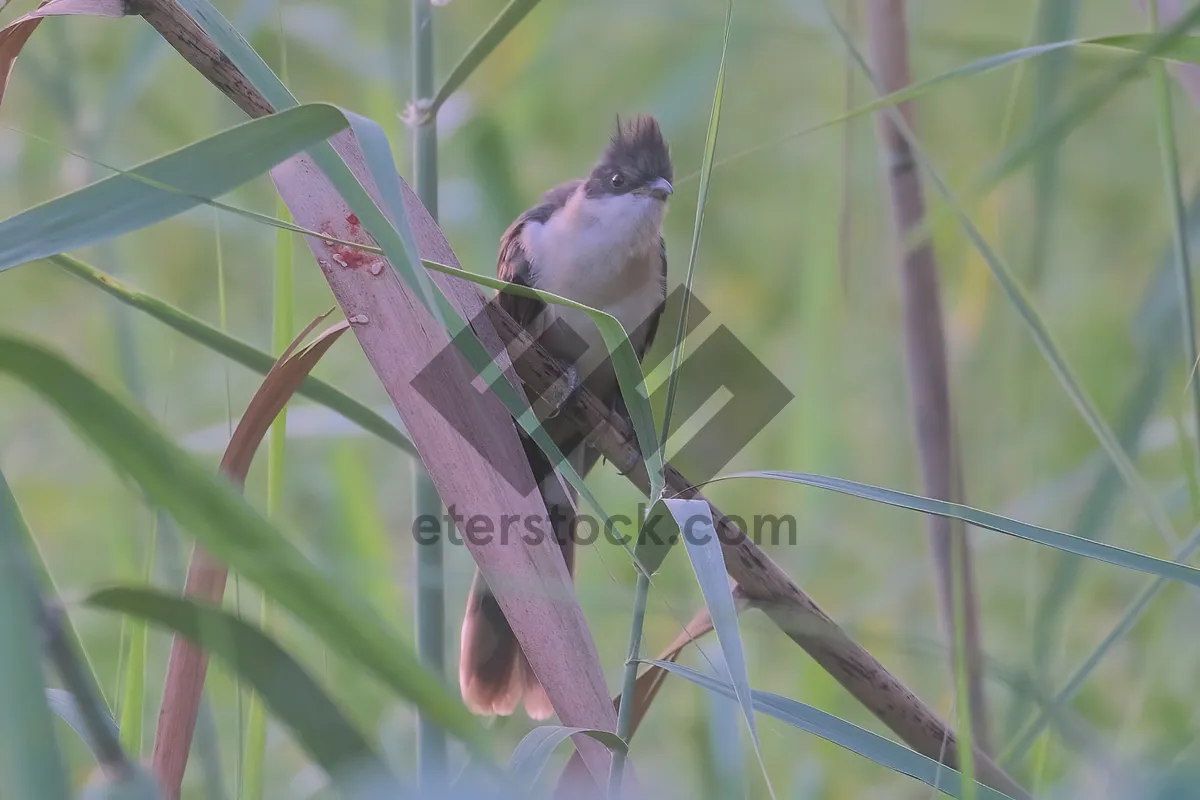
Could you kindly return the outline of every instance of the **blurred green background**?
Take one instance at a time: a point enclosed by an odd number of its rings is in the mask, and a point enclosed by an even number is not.
[[[820,472],[920,493],[904,366],[894,241],[871,117],[733,159],[714,170],[694,290],[713,314],[697,337],[725,324],[797,397],[727,468]],[[1149,79],[1131,80],[1057,150],[966,207],[991,243],[1009,259],[1101,413],[1137,447],[1137,463],[1180,532],[1200,520],[1186,477],[1194,460],[1173,274],[1162,265],[1170,241]],[[542,2],[441,111],[441,222],[464,267],[492,275],[500,232],[548,187],[586,172],[606,142],[615,114],[655,113],[671,142],[678,179],[666,230],[673,285],[684,277],[701,160],[726,7],[720,0]],[[1088,500],[1108,461],[962,231],[947,224],[935,236],[969,504],[1167,558],[1167,547],[1115,481]],[[0,214],[6,217],[107,173],[101,164],[128,167],[242,121],[239,113],[138,20],[50,19],[20,57],[0,119]],[[768,549],[801,587],[928,702],[953,719],[953,689],[937,613],[924,519],[919,515],[782,483],[738,482],[713,486],[709,495],[729,514],[794,514],[798,543]],[[126,394],[213,465],[259,379],[46,264],[29,264],[0,277],[1,324],[59,348],[110,388]],[[284,528],[301,547],[367,593],[410,635],[414,587],[408,459],[324,410],[297,400],[290,416]],[[1043,789],[1195,758],[1197,657],[1194,598],[1173,587],[1155,601],[1144,620],[1112,651],[1071,706],[1074,733],[1054,731],[1015,772],[1029,786]],[[0,379],[0,462],[67,600],[104,583],[139,580],[154,515],[52,411],[15,383]],[[1056,552],[986,531],[973,531],[994,740],[1007,742],[1027,713],[1030,681],[1055,689],[1103,638],[1146,577],[1089,561],[1039,644],[1043,600],[1062,561]],[[376,119],[389,131],[402,174],[411,177],[410,141],[398,116],[409,99],[408,4],[250,0],[217,4],[276,69],[285,44],[292,90],[303,101],[327,101]],[[717,162],[841,114],[874,96],[815,1],[762,0],[735,4]],[[268,349],[275,231],[241,217],[205,208],[77,255],[216,325],[221,316],[216,259],[224,258],[228,331]],[[948,83],[918,101],[916,131],[934,163],[960,188],[1044,109],[1104,77],[1120,56],[1087,51]],[[928,78],[975,59],[1049,39],[1145,31],[1146,21],[1124,0],[1089,2],[1014,0],[921,0],[909,4],[914,79]],[[670,797],[765,796],[766,788],[739,716],[692,685],[670,679],[634,741],[640,778]],[[816,738],[761,717],[762,757],[780,798],[924,797],[930,790]],[[413,771],[415,726],[411,712],[279,614],[278,635],[340,698],[404,773]],[[752,611],[741,621],[753,686],[799,699],[881,733],[882,728],[766,619]],[[581,554],[578,587],[614,692],[625,656],[634,573],[622,551],[604,544]],[[677,553],[653,585],[645,650],[660,651],[702,603],[689,564]],[[437,63],[442,76],[503,6],[502,0],[460,0],[434,10]],[[308,797],[321,780],[286,733],[273,727],[268,738],[268,797]],[[353,339],[345,339],[315,373],[394,417],[386,397]],[[118,617],[81,610],[75,617],[111,700],[117,693],[122,632]],[[238,759],[240,702],[233,678],[217,667],[209,682],[218,751],[229,784]],[[296,247],[297,326],[334,304],[301,242]],[[177,587],[191,545],[166,523],[158,539],[155,584]],[[454,648],[472,563],[457,546],[448,552],[449,645]],[[1196,109],[1176,92],[1185,192],[1196,178]],[[631,513],[639,497],[605,464],[590,478],[610,512]],[[146,725],[148,750],[170,639],[151,632]],[[276,211],[270,182],[260,178],[225,200],[264,213]],[[497,755],[506,754],[530,726],[522,715],[495,726]],[[231,583],[227,598],[257,615],[254,588]],[[260,456],[246,494],[263,504],[266,456]],[[192,759],[186,792],[206,797],[200,760]],[[65,732],[79,780],[89,768],[86,752]],[[4,23],[34,6],[19,0],[3,11]]]

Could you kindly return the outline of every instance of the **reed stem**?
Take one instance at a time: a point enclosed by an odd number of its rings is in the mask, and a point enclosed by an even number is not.
[[[440,526],[433,534],[433,542],[427,537],[415,543],[417,572],[416,611],[417,648],[422,661],[437,674],[445,676],[444,536]],[[434,221],[438,218],[437,136],[436,109],[429,118],[415,125],[412,138],[416,193]],[[432,16],[430,0],[413,0],[411,25],[412,47],[412,92],[414,103],[432,97],[434,72]],[[444,732],[424,716],[418,715],[418,780],[422,788],[444,784],[447,773],[447,745]],[[413,510],[415,519],[426,518],[441,519],[441,500],[436,487],[418,458],[414,459]]]

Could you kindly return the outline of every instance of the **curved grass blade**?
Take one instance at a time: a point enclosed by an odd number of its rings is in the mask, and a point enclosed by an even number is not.
[[[1134,456],[1148,449],[1141,436],[1156,407],[1164,387],[1168,366],[1179,354],[1182,332],[1172,245],[1167,243],[1134,321],[1132,338],[1142,363],[1132,389],[1124,401],[1117,428],[1118,438],[1124,450]],[[1057,639],[1066,602],[1078,580],[1084,562],[1061,553],[1034,617],[1033,642],[1035,663],[1042,674],[1048,674],[1049,655]],[[1120,476],[1113,464],[1107,462],[1093,480],[1087,499],[1082,504],[1069,529],[1087,539],[1102,539],[1108,536],[1115,505],[1123,488]],[[1200,192],[1194,192],[1188,204],[1187,230],[1193,247],[1200,241]],[[1177,555],[1175,561],[1187,560]]]
[[[180,634],[217,656],[254,688],[275,715],[290,728],[300,744],[329,775],[334,784],[348,797],[372,797],[385,788],[393,795],[400,793],[400,786],[365,739],[315,681],[292,657],[261,631],[219,608],[149,589],[133,587],[115,587],[98,591],[84,601],[90,606],[127,614]],[[373,791],[363,791],[368,784]]]
[[[151,774],[139,766],[135,765],[129,774],[112,777],[104,776],[99,783],[86,787],[80,795],[79,800],[160,800],[162,795],[156,782]]]
[[[199,198],[213,199],[263,173],[271,167],[307,149],[347,127],[345,115],[330,105],[314,104],[246,122],[137,167],[127,173],[112,176],[27,210],[0,223],[0,271],[25,262],[104,241],[172,217],[200,204]]]
[[[513,752],[508,769],[515,784],[515,788],[527,792],[531,791],[535,783],[555,749],[566,740],[578,734],[589,736],[604,744],[610,751],[623,753],[627,752],[627,744],[617,735],[609,731],[551,725],[543,725],[534,728],[521,741]]]
[[[125,3],[120,0],[43,0],[38,8],[0,28],[0,101],[2,101],[15,60],[30,37],[44,19],[49,16],[82,14],[92,16],[121,17],[126,13]],[[0,2],[0,11],[6,6],[8,2]]]
[[[772,797],[774,793],[763,760],[753,709],[748,673],[738,620],[738,611],[726,569],[720,540],[713,521],[711,508],[706,500],[684,499],[662,499],[662,503],[668,510],[680,533],[709,611],[730,676],[737,700],[748,725],[763,774]]]
[[[144,742],[143,731],[145,696],[147,629],[144,622],[132,621],[124,667],[123,688],[121,694],[119,736],[122,747],[135,760],[142,758]],[[160,515],[155,513],[149,542],[146,552],[142,578],[146,586],[151,583]]]
[[[825,489],[901,508],[958,519],[976,526],[1048,546],[1062,551],[1200,587],[1200,570],[1177,562],[1164,560],[983,511],[970,507],[843,479],[806,473],[778,471],[755,471],[722,476],[712,481],[749,478],[777,480]]]
[[[1055,712],[1064,708],[1073,698],[1113,646],[1127,634],[1141,617],[1151,601],[1166,587],[1167,579],[1159,577],[1149,583],[1131,602],[1119,621],[1072,675],[1058,694],[1051,699],[1048,707],[1042,705],[1037,715],[1017,736],[1001,756],[1001,761],[1005,766],[1014,763],[1024,755],[1051,720]],[[1177,561],[1186,560],[1200,548],[1200,528],[1197,528],[1175,555]]]
[[[65,768],[53,727],[53,721],[44,689],[46,683],[40,658],[43,633],[39,627],[42,611],[34,585],[35,573],[26,551],[25,525],[6,481],[0,474],[0,643],[0,707],[0,772],[4,777],[5,791],[15,797],[43,800],[66,800],[70,797]]]
[[[669,438],[672,415],[675,402],[684,348],[688,314],[691,303],[691,294],[715,151],[722,105],[729,39],[732,25],[733,0],[728,0],[725,19],[721,54],[703,152],[696,211],[684,287],[685,291],[674,340],[664,416],[662,440],[664,449]],[[658,498],[659,494],[652,490],[649,496],[652,501]]]
[[[1025,291],[1002,258],[988,243],[965,210],[960,200],[950,189],[938,170],[930,163],[906,122],[897,115],[896,125],[909,144],[916,162],[926,171],[932,184],[945,201],[946,209],[955,216],[971,244],[982,257],[1008,299],[1018,312],[1043,356],[1081,416],[1089,426],[1154,527],[1171,547],[1177,546],[1179,537],[1140,476],[1119,442],[1070,368],[1045,323],[1028,298]],[[873,77],[870,67],[841,27],[839,31],[849,52],[867,75]],[[1053,128],[1063,117],[1059,113],[1038,129]],[[1161,37],[1152,37],[1149,47],[1162,47]],[[1164,37],[1178,37],[1179,28],[1172,28]],[[1196,18],[1200,20],[1200,6],[1196,6]],[[917,230],[920,237],[928,234],[923,230]]]
[[[48,263],[83,280],[120,301],[151,316],[192,340],[262,375],[266,375],[275,364],[275,359],[268,354],[151,295],[136,291],[118,279],[72,256],[63,254],[46,257]],[[404,433],[378,413],[330,384],[310,376],[301,383],[298,393],[338,413],[364,430],[397,447],[409,455],[416,455],[415,447]]]
[[[771,693],[753,690],[754,709],[799,729],[813,734],[864,757],[888,769],[917,779],[953,797],[963,797],[961,775],[956,771],[908,748],[806,704]],[[654,661],[649,663],[684,678],[709,691],[733,699],[737,696],[729,684],[672,661]],[[974,789],[976,797],[1002,800],[1009,796],[976,782]]]
[[[1160,34],[1117,36],[1090,40],[1093,45],[1135,52],[1134,56],[1084,91],[1076,93],[1071,100],[1049,114],[995,159],[972,184],[972,197],[980,197],[1027,162],[1048,142],[1063,139],[1096,109],[1102,105],[1130,80],[1138,75],[1153,58],[1160,57],[1195,63],[1200,56],[1200,39],[1185,35],[1200,19],[1200,7],[1193,7],[1175,23]]]
[[[428,108],[421,107],[416,110],[418,114],[435,114],[445,102],[474,72],[479,66],[538,3],[540,0],[511,0],[511,1],[465,53],[432,99],[428,101]]]
[[[757,145],[714,162],[715,169],[820,131],[922,96],[941,85],[957,80],[987,73],[1011,64],[1017,64],[1033,58],[1072,48],[1090,48],[1136,54],[1158,59],[1175,60],[1190,63],[1200,63],[1200,37],[1178,36],[1166,42],[1150,34],[1132,34],[1127,35],[1074,39],[1044,43],[985,57],[908,86],[856,107],[842,114],[763,144]],[[700,176],[698,172],[686,176],[677,181],[677,186]]]
[[[5,481],[4,476],[0,472],[0,514],[4,514],[4,505],[8,502],[18,532],[23,536],[24,552],[31,563],[37,585],[45,588],[52,597],[61,597],[57,582],[52,575],[40,550],[37,540],[28,527]],[[77,632],[69,615],[64,612],[58,619],[58,627],[73,653],[78,654],[92,687],[91,694],[104,704],[104,711],[111,717],[111,712],[104,697],[94,664]]]
[[[1035,219],[1031,233],[1027,272],[1031,286],[1039,285],[1045,268],[1051,233],[1060,203],[1059,163],[1062,142],[1048,144],[1038,156],[1033,164],[1033,178]],[[1073,61],[1074,53],[1070,50],[1061,50],[1047,55],[1036,62],[1035,74],[1032,125],[1036,124],[1052,111],[1062,93],[1062,88]],[[1040,2],[1035,13],[1037,18],[1035,34],[1040,42],[1051,42],[1074,38],[1079,12],[1080,0],[1058,0],[1054,2]],[[1018,86],[1014,83],[1006,115],[1005,133],[1001,139],[1001,145],[1008,141],[1007,129],[1016,100]]]
[[[304,340],[330,312],[313,319],[283,350],[279,359],[255,393],[225,446],[220,463],[220,473],[238,489],[244,489],[246,478],[259,447],[275,419],[293,395],[296,387],[350,326],[345,322],[334,324],[305,345]],[[174,796],[179,793],[198,722],[207,670],[207,653],[176,635],[172,642],[153,754],[154,771],[165,791]],[[229,571],[228,566],[197,545],[189,561],[184,588],[185,596],[218,604],[224,595]],[[245,735],[239,688],[237,710],[239,742],[237,780],[239,796],[246,787],[255,785],[253,734]],[[247,726],[252,732],[256,724],[265,730],[266,720],[258,695],[251,697],[252,712]],[[240,581],[235,584],[235,605],[240,616]],[[262,713],[253,713],[257,706]],[[272,510],[268,505],[268,520]]]
[[[21,339],[0,335],[0,372],[8,373],[40,394],[68,418],[80,434],[102,452],[116,469],[138,483],[153,503],[164,508],[210,552],[253,581],[322,637],[326,642],[377,675],[389,688],[416,704],[451,733],[481,752],[484,739],[476,720],[421,664],[408,646],[385,627],[365,602],[332,583],[224,480],[215,475],[166,438],[149,423],[56,354]]]
[[[88,726],[73,694],[67,690],[54,688],[46,688],[45,693],[50,710],[75,732],[93,754],[97,753],[97,748],[88,730]],[[120,732],[116,723],[112,721],[111,717],[107,717],[112,737],[116,738],[120,736]]]

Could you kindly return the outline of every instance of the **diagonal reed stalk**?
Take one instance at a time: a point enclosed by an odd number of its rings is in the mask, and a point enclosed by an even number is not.
[[[904,250],[900,272],[909,390],[926,495],[962,503],[961,457],[954,429],[937,264],[931,241],[926,238]],[[968,708],[972,732],[981,751],[991,752],[983,680],[983,658],[969,545],[964,525],[942,517],[928,518],[943,621],[953,646],[955,669],[966,672]],[[877,116],[883,157],[888,166],[891,208],[897,233],[902,243],[924,223],[925,202],[917,164],[908,142],[889,109]],[[911,84],[904,0],[872,0],[867,6],[870,48],[880,94],[893,93]],[[900,103],[898,113],[911,127],[914,114],[911,103]]]
[[[414,540],[416,564],[416,633],[418,653],[426,665],[438,675],[444,676],[446,671],[444,569],[444,533],[441,529],[441,500],[435,485],[419,458],[413,458],[412,506],[414,519],[439,520],[436,530],[425,529],[433,537]],[[438,220],[437,108],[433,107],[426,118],[413,121],[412,137],[415,192],[433,220]],[[432,8],[430,0],[411,0],[412,93],[414,104],[426,100],[433,95],[434,54]],[[444,733],[429,720],[418,715],[418,780],[421,787],[432,788],[445,783],[447,773],[447,743]]]

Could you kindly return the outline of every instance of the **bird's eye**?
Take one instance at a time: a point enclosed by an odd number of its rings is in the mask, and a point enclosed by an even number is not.
[[[619,189],[625,185],[625,177],[619,173],[613,173],[610,179],[611,187]]]

